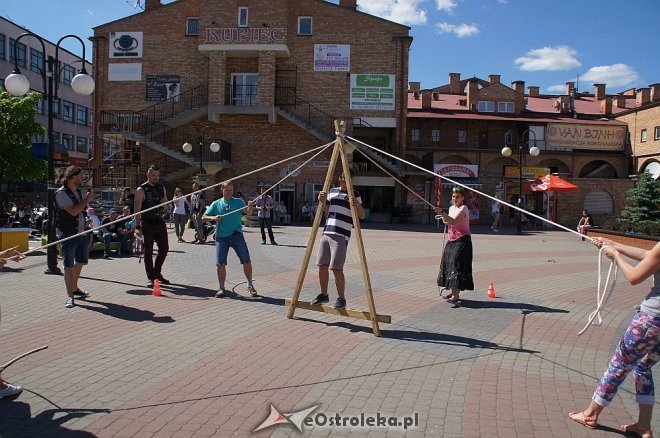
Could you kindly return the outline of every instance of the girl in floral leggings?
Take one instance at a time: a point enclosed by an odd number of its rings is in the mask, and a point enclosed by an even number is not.
[[[654,248],[648,251],[624,245],[603,238],[594,238],[593,243],[599,248],[604,246],[607,257],[615,261],[624,275],[633,286],[653,275],[654,283],[650,292],[642,302],[639,310],[633,318],[610,361],[607,371],[599,382],[590,404],[587,409],[581,412],[570,412],[569,417],[573,420],[593,429],[597,428],[599,414],[610,403],[627,374],[632,370],[639,408],[639,417],[636,423],[621,426],[624,432],[644,438],[652,438],[651,423],[653,406],[655,402],[654,387],[651,369],[660,358],[660,242]],[[634,267],[623,259],[624,255],[640,262]]]

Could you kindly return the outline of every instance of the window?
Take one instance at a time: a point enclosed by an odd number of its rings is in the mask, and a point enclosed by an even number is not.
[[[433,143],[437,143],[440,142],[440,130],[435,130],[435,129],[431,131],[432,141]]]
[[[187,18],[186,21],[186,35],[190,35],[194,36],[199,34],[199,18]]]
[[[647,140],[647,129],[642,129],[641,132],[641,142],[646,142]]]
[[[478,104],[478,111],[481,112],[493,112],[495,111],[494,102],[492,101],[479,101]]]
[[[4,34],[0,34],[0,60],[5,60],[6,58],[6,49],[5,51],[6,38]]]
[[[465,131],[458,131],[458,142],[461,143],[466,143],[467,137],[467,132]]]
[[[70,134],[62,134],[62,143],[66,148],[68,150],[74,150],[74,136]]]
[[[62,83],[65,85],[71,85],[72,80],[75,75],[76,72],[74,67],[69,65],[64,65],[62,72]]]
[[[87,126],[88,124],[88,108],[82,105],[78,105],[77,110],[77,122],[78,124]]]
[[[30,47],[30,67],[29,65],[30,70],[41,74],[43,68],[44,62],[44,57],[43,53]]]
[[[246,106],[253,106],[258,104],[258,87],[259,77],[258,73],[232,73],[231,105]]]
[[[60,105],[61,103],[59,98],[54,98],[51,110],[53,117],[58,118],[60,118]]]
[[[37,114],[44,115],[45,111],[45,107],[43,97],[43,95],[41,99],[37,101],[36,106],[36,110]]]
[[[592,214],[601,215],[608,215],[613,213],[613,197],[604,190],[596,189],[586,194],[583,208]]]
[[[76,140],[76,151],[85,153],[88,152],[87,146],[88,144],[88,139],[85,137],[78,136]]]
[[[16,43],[15,39],[9,38],[9,58],[10,62],[15,63],[14,50],[14,46],[16,46],[17,55],[18,59],[18,64],[23,67],[26,67],[27,63],[26,58],[26,46],[20,42]]]
[[[412,129],[411,132],[411,138],[412,142],[419,142],[420,140],[420,129]]]
[[[239,7],[238,12],[238,27],[248,27],[248,8],[246,7]]]
[[[302,17],[298,17],[298,35],[312,35],[313,26],[312,23],[312,17],[306,16],[300,16]]]
[[[660,126],[656,126],[654,129],[654,140],[660,140]]]
[[[60,133],[56,131],[53,131],[53,135],[52,139],[53,143],[58,144],[60,143]]]
[[[513,102],[498,102],[498,112],[507,113],[514,113],[515,111],[515,103]]]
[[[74,113],[75,107],[74,103],[64,100],[62,103],[62,119],[67,122],[74,122]]]

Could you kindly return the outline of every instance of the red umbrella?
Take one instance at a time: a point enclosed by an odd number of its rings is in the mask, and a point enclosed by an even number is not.
[[[577,186],[554,175],[549,174],[541,178],[536,179],[530,186],[530,188],[533,192],[554,191],[564,191],[568,192],[573,191],[578,191],[578,186]]]

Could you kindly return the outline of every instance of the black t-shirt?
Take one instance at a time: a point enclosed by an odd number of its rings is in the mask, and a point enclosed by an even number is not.
[[[133,194],[128,194],[124,199],[124,205],[129,207],[131,214],[135,213],[134,212],[134,201],[135,195]]]
[[[144,197],[141,208],[141,211],[161,204],[165,194],[165,190],[163,185],[159,183],[155,185],[150,185],[148,181],[140,185],[144,192]],[[165,223],[162,217],[164,208],[160,207],[141,214],[142,221],[154,224]]]
[[[121,226],[121,222],[104,227],[103,231],[107,233],[115,233],[119,234]],[[107,217],[106,217],[101,221],[101,225],[105,225],[111,222],[115,221],[120,218],[116,217],[113,221],[109,216]]]

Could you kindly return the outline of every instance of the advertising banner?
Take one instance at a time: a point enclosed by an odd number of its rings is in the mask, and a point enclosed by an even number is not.
[[[139,81],[143,78],[141,76],[142,70],[142,63],[109,63],[108,66],[108,81]]]
[[[395,110],[395,75],[379,74],[351,74],[350,87],[350,109],[379,110]]]
[[[544,176],[550,171],[546,168],[532,167],[522,167],[522,174],[523,178],[539,178]],[[519,178],[519,170],[518,166],[505,166],[505,170],[504,175],[505,178]]]
[[[109,58],[141,58],[143,55],[143,32],[110,32],[109,45]]]
[[[171,99],[178,102],[180,93],[180,75],[146,75],[146,100],[151,101],[161,101]]]
[[[350,45],[328,44],[314,44],[314,71],[323,71],[346,72],[350,72]]]
[[[416,196],[411,192],[407,192],[407,205],[426,205],[422,199],[426,199],[425,194],[425,184],[415,184],[413,188],[415,193],[423,198],[421,199]]]
[[[623,150],[627,126],[590,125],[580,124],[567,124],[549,123],[547,129],[547,136],[546,141],[548,147],[567,147],[575,149],[593,149],[615,151],[619,151]]]

